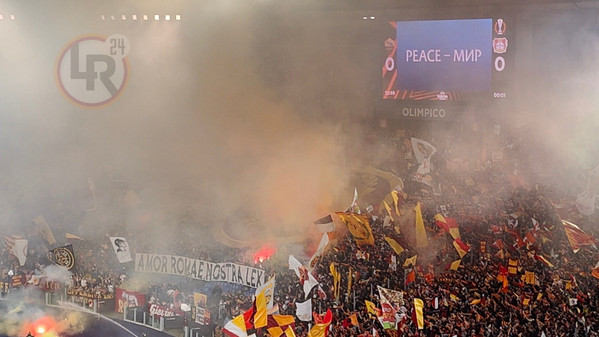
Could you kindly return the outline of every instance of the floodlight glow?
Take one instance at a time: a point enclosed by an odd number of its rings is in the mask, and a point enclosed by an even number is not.
[[[160,15],[156,14],[155,16],[154,14],[154,19],[155,21],[159,21],[160,19]]]
[[[166,21],[170,21],[170,15],[166,14],[168,15],[165,15],[165,19]]]
[[[177,21],[181,21],[181,15],[176,15],[175,18]]]

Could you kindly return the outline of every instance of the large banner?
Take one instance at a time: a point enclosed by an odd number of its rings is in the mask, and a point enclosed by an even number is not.
[[[149,310],[150,315],[157,317],[173,317],[179,315],[183,314],[182,313],[175,309],[171,309],[171,308],[153,303],[153,304],[150,305]]]
[[[132,260],[130,253],[129,246],[124,237],[111,237],[109,238],[111,242],[119,263],[122,263],[131,262]]]
[[[179,256],[141,253],[137,253],[135,260],[135,270],[138,272],[146,272],[167,274],[183,276],[204,281],[221,281],[239,284],[254,288],[258,288],[264,284],[265,272],[263,270],[233,263],[216,263]]]
[[[132,307],[138,307],[145,306],[146,302],[146,295],[142,293],[123,289],[121,288],[116,288],[116,297],[117,301],[115,301],[115,312],[123,313],[125,308]]]

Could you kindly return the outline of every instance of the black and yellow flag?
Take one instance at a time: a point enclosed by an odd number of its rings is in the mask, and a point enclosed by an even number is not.
[[[48,252],[48,259],[52,262],[57,265],[65,268],[69,271],[75,267],[75,256],[73,250],[73,248],[71,244],[63,246],[52,249]]]
[[[337,216],[343,221],[359,246],[364,245],[374,245],[374,238],[367,216],[359,214],[353,214],[355,213],[348,214],[341,212],[336,212]]]

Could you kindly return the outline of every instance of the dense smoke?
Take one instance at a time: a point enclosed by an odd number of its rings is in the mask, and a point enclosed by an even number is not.
[[[172,9],[153,3],[127,9],[109,6],[76,11],[54,8],[43,18],[27,4],[13,8],[18,18],[2,35],[12,49],[3,54],[3,71],[9,80],[2,83],[2,165],[0,178],[4,187],[0,213],[4,233],[25,235],[32,230],[31,219],[44,215],[60,242],[64,232],[71,232],[89,239],[103,231],[125,236],[142,231],[165,246],[172,243],[164,229],[174,226],[192,237],[210,239],[214,228],[227,226],[228,232],[245,236],[241,241],[255,241],[246,234],[269,241],[301,239],[314,219],[347,206],[352,197],[347,182],[359,153],[346,157],[347,140],[361,138],[360,128],[347,129],[351,114],[364,101],[353,99],[338,106],[326,93],[330,90],[346,90],[358,96],[358,85],[331,73],[323,85],[318,78],[330,63],[336,69],[351,68],[344,56],[322,62],[335,49],[342,56],[342,39],[328,46],[326,31],[305,25],[298,30],[295,24],[310,14],[302,11],[286,23],[281,15],[291,14],[282,9],[268,9],[268,4],[247,4],[224,2],[200,5],[189,3],[174,4],[184,17],[182,22],[112,22],[109,15],[138,14],[170,13]],[[125,35],[131,43],[129,58],[131,75],[125,92],[119,100],[107,107],[89,110],[72,105],[61,95],[54,82],[53,67],[61,50],[70,39],[88,33]],[[276,36],[278,30],[290,33],[286,40]],[[105,14],[109,21],[100,21],[99,14]]]
[[[0,308],[0,314],[2,317],[2,324],[0,324],[0,333],[7,336],[13,337],[24,336],[30,333],[47,337],[55,337],[69,335],[75,335],[84,331],[88,321],[89,317],[77,311],[65,311],[57,309],[50,309],[39,303],[40,291],[35,288],[22,288],[22,290],[15,290],[10,293]]]
[[[377,68],[371,49],[371,31],[360,19],[329,7],[310,4],[222,1],[199,3],[181,1],[170,3],[105,4],[82,9],[55,7],[34,11],[31,3],[7,8],[17,14],[16,22],[6,22],[1,36],[9,48],[0,55],[4,81],[0,84],[2,105],[0,116],[2,163],[0,177],[4,192],[0,200],[0,222],[5,234],[27,234],[32,219],[42,214],[59,236],[66,231],[90,237],[103,232],[121,235],[143,232],[165,247],[172,243],[170,233],[187,232],[194,240],[216,238],[245,247],[259,236],[263,241],[282,242],[298,241],[305,236],[312,221],[332,211],[344,210],[351,200],[353,170],[360,166],[373,165],[392,171],[398,153],[378,142],[372,132],[400,132],[411,127],[393,120],[387,130],[373,128],[372,83],[370,71]],[[543,172],[573,177],[578,186],[584,182],[584,172],[594,166],[594,101],[596,65],[596,26],[577,22],[579,12],[551,21],[538,18],[518,31],[518,73],[529,75],[518,79],[514,89],[524,93],[509,107],[476,108],[459,127],[435,124],[418,126],[431,142],[442,132],[458,132],[451,143],[433,145],[450,149],[458,157],[474,161],[472,153],[481,158],[479,143],[491,148],[510,146],[510,138],[494,136],[493,127],[531,140],[520,150]],[[106,35],[118,33],[127,36],[132,45],[130,56],[131,75],[125,94],[110,106],[90,111],[70,104],[57,90],[52,69],[63,46],[74,37],[90,33]],[[182,22],[119,22],[120,14],[153,15],[182,13]],[[117,16],[117,20],[100,21],[99,14]],[[426,8],[411,9],[426,17]],[[549,50],[557,51],[546,58],[540,58]],[[223,227],[228,238],[221,237]]]

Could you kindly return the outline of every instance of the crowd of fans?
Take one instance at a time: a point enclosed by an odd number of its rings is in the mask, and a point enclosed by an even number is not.
[[[479,150],[475,158],[456,170],[457,147],[451,134],[419,135],[438,147],[432,159],[433,168],[425,179],[417,174],[418,163],[411,155],[410,132],[389,134],[380,145],[396,159],[375,162],[377,168],[403,178],[403,186],[387,186],[383,195],[363,195],[358,199],[360,212],[368,216],[375,243],[358,245],[351,233],[338,227],[336,234],[330,233],[331,241],[311,271],[321,285],[309,293],[315,313],[323,313],[330,308],[334,316],[329,333],[331,337],[372,335],[449,337],[484,336],[597,336],[599,332],[599,294],[598,281],[592,272],[599,259],[596,248],[591,244],[575,250],[566,236],[561,220],[568,220],[577,224],[590,236],[594,236],[594,216],[581,216],[574,205],[575,194],[560,188],[560,183],[547,184],[533,178],[536,172],[517,137],[510,135],[488,147],[488,153],[501,149],[502,156],[493,158]],[[176,276],[136,277],[132,264],[119,264],[108,241],[72,241],[77,263],[68,286],[71,294],[94,294],[107,297],[118,287],[141,291],[147,294],[148,301],[181,310],[182,304],[192,305],[195,292],[206,294],[214,333],[218,336],[227,322],[251,307],[254,289],[216,284]],[[249,259],[246,250],[219,246],[199,247],[193,244],[181,244],[164,252],[209,261],[243,263],[261,268],[276,279],[274,301],[280,313],[295,315],[296,303],[305,301],[305,294],[297,276],[288,266],[287,257],[277,252],[268,260],[260,262]],[[20,274],[23,285],[33,283],[50,263],[44,252],[45,244],[36,232],[25,233],[30,242],[27,260],[23,267],[5,246],[0,254],[0,270],[4,293],[15,276]],[[378,202],[392,189],[402,187],[398,203],[403,212],[411,212],[419,202],[428,240],[427,247],[416,247],[413,229],[397,216],[391,222],[386,211]],[[396,329],[384,329],[373,313],[367,310],[365,300],[381,308],[378,286],[403,292],[403,302],[397,306]],[[437,224],[436,214],[456,220],[462,241],[471,247],[463,258],[453,246],[454,238]],[[420,330],[413,318],[415,297],[423,300],[424,327]],[[306,337],[313,323],[296,320],[295,334]],[[342,277],[337,298],[330,268],[333,263]],[[391,237],[406,250],[397,253],[384,238]],[[135,233],[106,233],[106,237],[123,234],[135,243]],[[417,256],[416,264],[404,265],[405,260]],[[459,268],[449,268],[456,260],[461,260]],[[413,270],[414,280],[407,277]],[[355,314],[356,320],[348,319]]]

